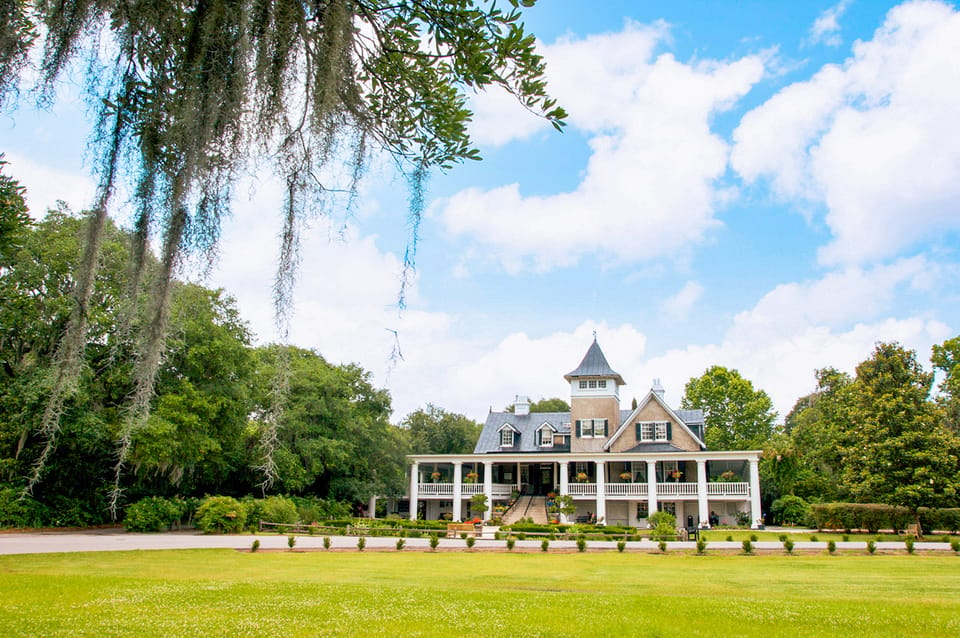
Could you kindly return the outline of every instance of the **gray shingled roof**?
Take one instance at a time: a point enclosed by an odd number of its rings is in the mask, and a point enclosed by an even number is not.
[[[533,413],[526,415],[520,415],[504,412],[492,412],[488,415],[473,453],[508,452],[562,452],[569,451],[569,445],[546,447],[542,448],[536,445],[536,431],[545,422],[553,426],[558,433],[569,435],[570,431],[570,412]],[[500,428],[508,423],[520,433],[514,437],[514,446],[510,448],[500,448]]]
[[[675,409],[674,411],[687,425],[696,424],[704,424],[704,417],[702,409],[685,410],[683,409]]]
[[[575,378],[584,377],[614,377],[619,385],[625,385],[625,382],[621,376],[611,368],[606,359],[595,338],[580,364],[575,370],[565,375],[564,378],[569,381]]]

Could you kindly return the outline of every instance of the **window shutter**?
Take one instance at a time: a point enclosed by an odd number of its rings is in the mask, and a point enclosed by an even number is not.
[[[641,428],[641,424],[639,422],[635,424],[635,439],[638,443],[641,442],[642,438]]]
[[[576,437],[579,438],[581,437],[581,422],[580,420],[576,420]]]
[[[608,421],[607,419],[603,419],[603,435],[604,437],[608,436]]]
[[[668,421],[667,424],[667,441],[672,440],[672,423]]]

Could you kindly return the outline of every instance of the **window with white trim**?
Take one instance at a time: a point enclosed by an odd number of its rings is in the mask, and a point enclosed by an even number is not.
[[[539,447],[552,447],[554,444],[554,434],[551,428],[547,426],[542,426],[539,431]]]
[[[580,438],[590,438],[605,437],[607,428],[606,427],[607,419],[584,419],[580,421]]]
[[[586,380],[580,380],[579,383],[579,389],[587,389],[588,387],[588,381]]]
[[[512,447],[514,444],[514,431],[508,428],[504,428],[500,434],[500,443],[501,447]]]
[[[638,441],[643,442],[664,442],[669,440],[668,437],[669,430],[667,422],[638,422]]]

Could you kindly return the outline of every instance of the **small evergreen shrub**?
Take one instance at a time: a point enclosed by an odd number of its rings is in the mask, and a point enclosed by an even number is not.
[[[357,547],[358,551],[364,551],[366,544],[366,540],[364,536],[359,536],[357,542]]]
[[[697,554],[702,555],[705,553],[707,546],[707,540],[701,537],[696,541]]]
[[[508,551],[512,551],[514,548],[516,542],[516,538],[513,536],[508,536],[506,540],[506,547]]]
[[[866,547],[868,554],[874,554],[876,550],[876,544],[873,540],[869,540],[866,544]]]
[[[617,546],[617,551],[621,553],[625,550],[627,542],[624,540],[619,540],[617,543],[616,548]]]
[[[742,549],[744,554],[752,554],[753,550],[752,540],[747,539],[742,542]]]
[[[915,542],[912,537],[907,537],[905,540],[905,546],[908,554],[912,554],[916,551],[914,546]]]
[[[431,550],[435,551],[439,544],[439,540],[438,535],[435,533],[430,535],[430,539],[429,543]]]
[[[296,543],[296,537],[293,535],[288,535],[287,541],[288,547],[288,548],[292,550],[295,547]]]
[[[248,512],[242,503],[229,496],[212,496],[203,500],[197,511],[196,525],[203,533],[239,533],[244,529]]]
[[[810,536],[810,541],[813,542],[817,542],[818,538],[818,537],[814,534]]]
[[[473,548],[477,539],[473,536],[468,536],[465,540],[465,541],[467,548]]]
[[[460,533],[460,537],[462,540],[466,540],[468,537],[468,533],[466,532],[462,532]]]
[[[787,539],[783,541],[783,546],[785,550],[788,554],[792,554],[794,547],[794,543],[791,539]]]
[[[829,554],[834,554],[836,550],[836,542],[833,540],[829,540],[827,544],[827,549]]]
[[[541,542],[541,551],[546,552],[548,551],[549,545],[549,540],[545,537]]]
[[[756,542],[759,540],[757,535],[755,534],[751,534],[750,537],[749,537],[752,542]]]
[[[402,551],[405,545],[405,541],[403,537],[401,537],[397,539],[396,544],[396,550],[398,551]]]
[[[329,550],[331,546],[331,541],[329,536],[324,536],[323,539],[323,548]]]
[[[494,534],[494,540],[502,540],[502,534],[500,531],[496,531]]]
[[[728,535],[725,540],[728,542],[733,542],[733,540],[734,540],[732,535]]]
[[[956,553],[960,554],[960,539],[952,539],[950,542],[951,549]]]
[[[258,551],[260,547],[260,543],[259,539],[255,539],[252,544],[251,547],[251,552],[254,553]]]
[[[579,552],[585,552],[587,545],[586,539],[583,537],[577,539],[576,544],[577,548]]]
[[[843,534],[842,537],[842,541],[845,542],[849,542],[850,538],[851,537],[847,534]]]
[[[778,538],[780,542],[784,542],[788,540],[788,535],[786,534],[780,534],[778,537]]]

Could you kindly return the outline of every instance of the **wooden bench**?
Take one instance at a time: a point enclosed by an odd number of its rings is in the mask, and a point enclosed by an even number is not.
[[[462,533],[466,533],[470,536],[477,536],[477,531],[476,526],[472,523],[447,523],[447,538],[456,538]]]

